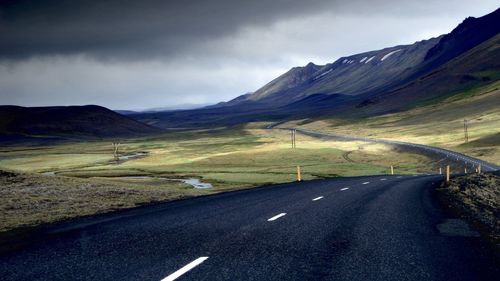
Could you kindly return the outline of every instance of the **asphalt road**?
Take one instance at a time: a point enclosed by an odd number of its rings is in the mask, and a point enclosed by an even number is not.
[[[494,280],[499,274],[499,264],[494,252],[465,224],[450,217],[435,200],[432,188],[443,179],[438,175],[400,176],[394,175],[320,180],[271,186],[179,201],[81,220],[47,229],[37,235],[37,240],[13,251],[0,252],[0,280],[9,280],[426,280]]]

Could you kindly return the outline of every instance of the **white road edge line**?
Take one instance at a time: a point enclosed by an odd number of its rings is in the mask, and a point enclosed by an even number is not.
[[[369,182],[363,182],[365,183],[361,183],[364,185],[371,183]]]
[[[322,196],[312,199],[312,201],[316,201],[324,198],[325,197]]]
[[[273,221],[281,217],[286,215],[286,213],[281,213],[277,215],[272,217],[273,218],[268,219],[268,221]]]
[[[175,272],[161,280],[162,281],[172,281],[176,279],[187,272],[205,261],[209,257],[199,257],[199,258],[193,261]]]
[[[339,190],[341,191],[348,190],[350,188],[343,188],[341,189]]]

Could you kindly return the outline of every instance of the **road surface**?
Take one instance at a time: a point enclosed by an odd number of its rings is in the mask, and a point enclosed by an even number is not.
[[[499,275],[498,259],[480,238],[461,221],[449,216],[436,201],[432,190],[443,178],[438,175],[399,176],[400,175],[328,179],[278,185],[173,202],[75,221],[41,231],[31,243],[16,246],[16,250],[3,249],[0,253],[0,280],[263,280],[495,280]]]

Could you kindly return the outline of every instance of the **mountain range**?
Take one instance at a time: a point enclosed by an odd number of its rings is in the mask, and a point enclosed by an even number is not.
[[[480,18],[469,17],[448,34],[407,45],[401,45],[344,57],[325,65],[308,64],[302,67],[295,67],[253,92],[242,95],[230,101],[195,109],[150,111],[146,112],[121,111],[115,112],[100,106],[38,107],[0,106],[0,141],[24,138],[45,138],[51,136],[66,138],[102,138],[149,135],[159,133],[168,128],[193,128],[234,125],[254,121],[271,121],[278,122],[290,120],[331,118],[359,119],[412,109],[423,105],[436,104],[453,96],[464,96],[460,93],[496,83],[500,80],[500,8],[493,12]],[[499,106],[497,102],[488,105],[492,107]]]
[[[346,118],[360,118],[400,111],[445,99],[461,91],[495,82],[500,78],[500,8],[493,12],[480,18],[469,17],[448,34],[407,45],[401,45],[339,58],[335,62],[324,65],[317,65],[310,63],[302,67],[294,67],[254,92],[240,96],[230,101],[199,109],[168,112],[142,113],[131,115],[135,119],[160,127],[193,127],[219,125],[230,125],[245,122],[312,118],[322,116],[334,116]]]

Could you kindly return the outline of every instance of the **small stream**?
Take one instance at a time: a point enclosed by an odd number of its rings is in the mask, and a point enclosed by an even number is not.
[[[201,189],[212,188],[213,186],[209,183],[205,183],[200,181],[199,179],[195,178],[191,178],[187,179],[181,179],[179,180],[194,187],[195,188]]]
[[[135,159],[141,158],[146,156],[149,154],[146,152],[135,152],[135,153],[123,155],[118,156],[118,159],[121,161],[125,161]]]
[[[201,182],[200,179],[195,178],[181,179],[176,179],[161,177],[141,176],[125,176],[123,177],[119,177],[117,178],[128,179],[141,179],[156,180],[175,181],[182,182],[191,186],[198,189],[202,189],[213,188],[212,184],[208,183]]]
[[[176,179],[163,177],[141,176],[124,176],[122,177],[117,177],[115,178],[128,179],[137,179],[156,180],[173,181],[182,182],[191,186],[198,189],[202,189],[213,188],[212,184],[208,183],[202,182],[198,178]],[[47,176],[55,176],[57,172],[53,171],[49,171],[47,172],[41,173],[42,175]]]

